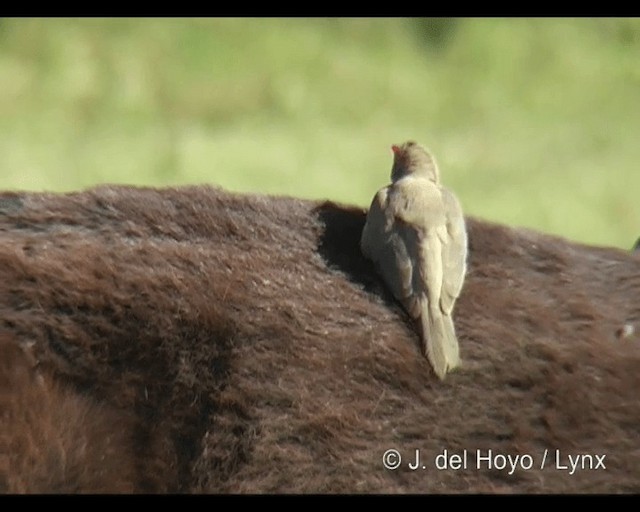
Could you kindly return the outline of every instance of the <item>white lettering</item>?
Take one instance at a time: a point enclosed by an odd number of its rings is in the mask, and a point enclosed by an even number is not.
[[[563,463],[563,458],[560,450],[556,449],[555,452],[555,468],[559,470],[568,470],[570,475],[574,475],[579,470],[583,470],[606,469],[604,462],[606,455],[592,454],[566,454],[566,463]]]

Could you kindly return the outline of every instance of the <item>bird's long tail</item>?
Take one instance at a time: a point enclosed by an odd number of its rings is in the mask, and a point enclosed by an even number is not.
[[[440,304],[443,281],[444,265],[442,251],[442,239],[437,230],[431,230],[420,244],[420,256],[422,260],[423,279],[426,286],[425,295],[421,301],[421,314],[423,349],[439,378],[444,379],[446,373],[460,364],[459,348],[451,315],[443,312]]]
[[[446,373],[457,367],[460,363],[459,348],[452,319],[450,315],[443,314],[438,305],[430,306],[426,300],[421,315],[423,350],[439,379],[444,379]]]

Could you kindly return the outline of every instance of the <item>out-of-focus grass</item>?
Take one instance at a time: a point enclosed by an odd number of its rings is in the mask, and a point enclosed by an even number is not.
[[[367,206],[376,189],[387,183],[391,162],[390,144],[412,138],[430,147],[441,164],[443,181],[457,192],[467,213],[506,224],[528,226],[584,242],[628,248],[640,233],[640,209],[635,192],[640,189],[640,60],[640,19],[473,19],[447,20],[385,19],[5,19],[0,21],[0,188],[65,191],[107,182],[157,186],[210,182],[232,190],[330,199]]]

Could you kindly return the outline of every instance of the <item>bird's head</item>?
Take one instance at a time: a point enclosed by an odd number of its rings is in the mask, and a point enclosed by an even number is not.
[[[438,184],[439,182],[439,171],[434,157],[422,146],[414,141],[408,141],[399,145],[394,144],[391,147],[394,157],[391,175],[392,183],[406,176],[411,175],[424,176]]]

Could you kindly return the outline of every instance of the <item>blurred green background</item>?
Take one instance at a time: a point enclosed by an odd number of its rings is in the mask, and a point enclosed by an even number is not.
[[[640,19],[4,19],[0,20],[0,189],[73,191],[103,182],[159,186],[198,183],[217,184],[231,190],[324,199],[367,206],[376,190],[387,183],[392,160],[390,144],[413,138],[430,148],[439,160],[443,182],[457,192],[467,214],[511,225],[527,226],[587,243],[629,248],[640,234]]]

